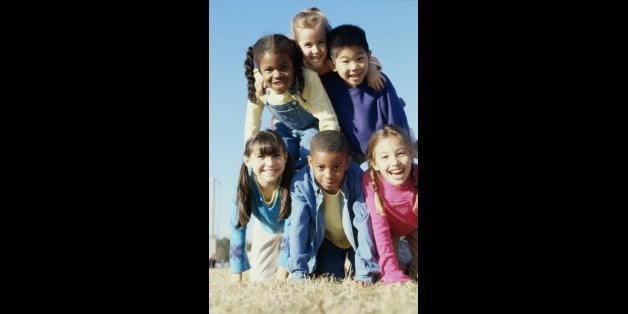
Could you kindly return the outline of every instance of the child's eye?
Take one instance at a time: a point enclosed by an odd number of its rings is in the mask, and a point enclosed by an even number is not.
[[[324,170],[324,167],[322,166],[317,166],[317,168],[316,166],[317,170],[322,171]]]
[[[284,72],[289,70],[289,66],[285,65],[280,67],[280,71]]]
[[[305,44],[304,47],[307,48],[311,48],[312,45],[310,44]]]

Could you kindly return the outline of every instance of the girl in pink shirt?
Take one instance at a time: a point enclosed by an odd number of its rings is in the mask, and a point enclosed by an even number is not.
[[[373,134],[368,143],[367,148],[366,159],[369,163],[369,169],[365,171],[362,178],[364,195],[371,219],[374,234],[374,238],[379,258],[378,262],[384,284],[407,281],[411,278],[418,281],[418,165],[414,162],[414,145],[402,129],[393,125],[387,125]],[[397,255],[399,240],[403,235],[408,242],[412,256],[410,266],[406,274],[401,270],[398,261]]]

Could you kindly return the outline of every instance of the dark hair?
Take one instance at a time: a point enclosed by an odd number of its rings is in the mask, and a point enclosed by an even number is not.
[[[346,25],[341,25],[333,29],[329,32],[327,36],[330,53],[333,60],[336,54],[340,49],[345,48],[351,46],[356,46],[361,47],[367,52],[369,52],[369,47],[364,30],[357,26],[348,24],[344,24]]]
[[[293,165],[293,161],[287,152],[287,149],[282,139],[275,131],[269,129],[264,131],[260,131],[249,138],[245,145],[244,156],[250,156],[254,148],[257,148],[262,156],[281,154],[287,157],[287,159],[280,183],[280,206],[278,220],[279,221],[288,217],[291,211],[290,184],[294,170]],[[251,182],[246,164],[243,162],[241,166],[238,182],[237,193],[238,219],[236,226],[238,228],[246,225],[250,221],[253,192],[253,187]]]
[[[310,152],[319,151],[319,152],[336,153],[344,153],[349,154],[349,143],[345,135],[339,131],[331,130],[324,130],[316,134],[312,139],[310,145]]]
[[[245,70],[245,76],[248,82],[248,99],[255,104],[257,100],[255,85],[254,68],[257,67],[259,71],[259,62],[263,53],[271,51],[278,54],[286,54],[291,56],[295,80],[296,86],[300,97],[303,93],[304,84],[303,69],[302,71],[303,62],[303,55],[301,50],[295,41],[281,34],[273,34],[262,37],[252,46],[248,47],[244,64]]]

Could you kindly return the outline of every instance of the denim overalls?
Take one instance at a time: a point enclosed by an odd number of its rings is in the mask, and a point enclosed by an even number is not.
[[[319,132],[318,125],[318,119],[306,110],[295,100],[287,104],[283,104],[275,105],[271,104],[266,101],[265,106],[276,119],[275,124],[275,130],[282,138],[287,148],[289,154],[293,159],[295,169],[299,170],[305,165],[309,151],[310,143],[313,137]],[[290,93],[296,94],[296,87],[294,84],[290,89]],[[266,95],[270,94],[270,89],[266,88]]]

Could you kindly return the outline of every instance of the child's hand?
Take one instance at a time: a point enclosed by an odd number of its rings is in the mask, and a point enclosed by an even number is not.
[[[383,90],[386,79],[381,74],[376,65],[369,63],[369,69],[367,73],[367,81],[368,85],[376,91],[379,92]]]
[[[264,94],[264,89],[265,89],[262,75],[257,71],[254,71],[255,83],[256,94],[259,96],[265,95]]]
[[[372,284],[364,281],[358,280],[354,280],[355,285],[362,287],[366,287],[371,285]]]
[[[277,272],[275,278],[275,280],[281,282],[285,282],[287,279],[289,274],[288,273],[286,269],[282,267],[278,267]]]
[[[236,283],[240,283],[242,278],[242,273],[237,273],[239,274],[232,274],[230,280],[232,282]]]

